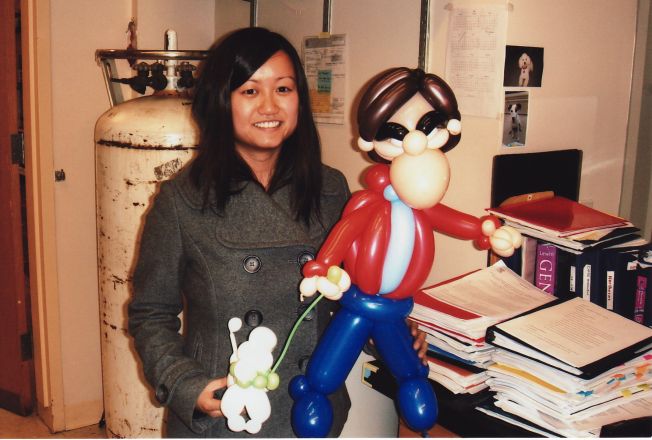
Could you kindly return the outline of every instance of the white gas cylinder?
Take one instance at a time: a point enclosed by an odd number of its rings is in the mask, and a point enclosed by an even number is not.
[[[161,437],[163,409],[157,405],[151,389],[145,382],[137,355],[127,329],[127,308],[132,292],[131,275],[135,264],[142,221],[160,182],[169,178],[191,159],[198,143],[198,134],[190,113],[191,101],[177,92],[167,92],[129,100],[111,108],[98,119],[95,129],[98,267],[103,380],[106,427],[108,436],[125,438]]]

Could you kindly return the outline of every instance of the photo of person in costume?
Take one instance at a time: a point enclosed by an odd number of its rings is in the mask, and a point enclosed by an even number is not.
[[[373,80],[361,99],[357,113],[360,136],[358,146],[380,164],[371,167],[364,176],[366,189],[356,192],[346,206],[341,219],[333,228],[315,259],[304,266],[301,293],[307,299],[318,293],[341,303],[341,307],[327,328],[310,360],[305,374],[295,377],[289,386],[295,401],[292,412],[292,424],[300,437],[321,437],[330,430],[335,411],[327,397],[341,386],[367,340],[371,338],[383,361],[398,381],[397,403],[402,418],[416,432],[425,432],[435,424],[437,416],[437,402],[428,379],[428,368],[417,358],[405,320],[413,306],[412,295],[424,285],[434,260],[434,230],[462,239],[472,240],[479,249],[492,249],[500,256],[510,256],[521,243],[520,234],[512,228],[503,226],[495,216],[478,218],[455,210],[440,203],[448,187],[450,171],[445,152],[457,145],[461,135],[461,118],[454,93],[441,78],[418,69],[396,68],[383,72]]]

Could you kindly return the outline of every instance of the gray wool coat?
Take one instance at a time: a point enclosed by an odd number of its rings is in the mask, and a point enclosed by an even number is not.
[[[244,327],[235,335],[239,344],[245,341],[250,331],[260,323],[277,334],[278,342],[273,354],[276,361],[294,323],[307,306],[299,301],[298,286],[302,264],[315,255],[331,226],[337,221],[350,194],[344,175],[324,165],[321,204],[323,225],[316,223],[308,227],[294,220],[289,206],[288,187],[281,189],[271,196],[255,183],[247,183],[243,191],[232,197],[223,213],[219,215],[211,208],[202,210],[202,197],[189,180],[187,168],[171,180],[163,183],[144,224],[139,256],[133,277],[134,295],[129,307],[129,329],[142,362],[144,373],[160,403],[169,407],[166,435],[170,437],[249,437],[248,432],[236,433],[229,431],[223,418],[213,419],[194,409],[197,398],[210,379],[227,375],[231,350],[227,321],[232,317],[242,317]],[[325,328],[337,304],[324,299],[301,324],[279,369],[281,384],[278,389],[268,392],[273,413],[257,436],[264,437],[294,437],[290,420],[292,401],[288,393],[288,383],[295,376],[302,373],[321,333]],[[344,386],[330,397],[336,414],[330,436],[339,436],[350,407],[350,401]],[[178,316],[184,307],[183,330],[180,335],[181,322]]]

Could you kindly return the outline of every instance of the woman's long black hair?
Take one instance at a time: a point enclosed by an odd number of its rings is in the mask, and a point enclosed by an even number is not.
[[[231,102],[231,93],[245,82],[273,55],[279,51],[285,52],[290,58],[294,68],[299,102],[297,126],[294,132],[283,144],[268,190],[269,195],[287,184],[290,188],[290,198],[296,219],[308,225],[312,216],[319,219],[322,178],[320,142],[310,107],[308,85],[299,56],[293,46],[282,36],[263,28],[252,27],[235,31],[212,45],[207,58],[201,67],[192,107],[192,113],[200,131],[199,153],[191,165],[190,174],[192,181],[203,193],[205,209],[213,197],[219,212],[224,210],[230,198],[242,190],[246,181],[257,182],[252,171],[235,149]]]

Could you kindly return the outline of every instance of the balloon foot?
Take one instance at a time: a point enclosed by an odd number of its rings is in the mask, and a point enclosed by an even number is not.
[[[424,438],[428,438],[430,437],[427,431],[423,431],[422,433],[421,431],[421,436]]]

